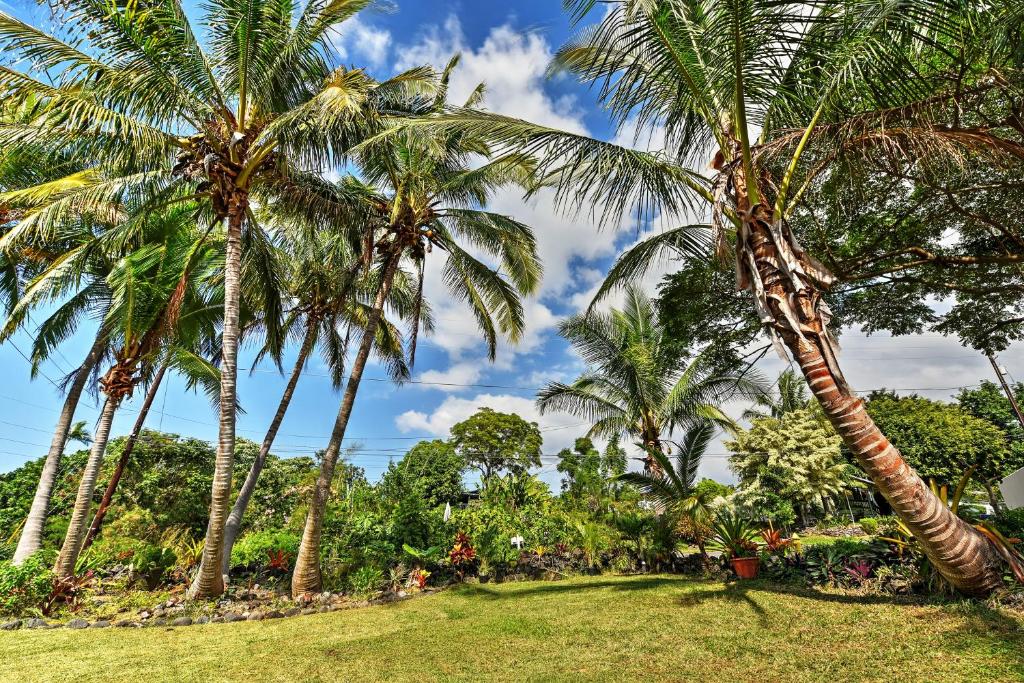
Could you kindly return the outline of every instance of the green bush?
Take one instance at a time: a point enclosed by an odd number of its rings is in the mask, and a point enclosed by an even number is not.
[[[50,564],[44,554],[37,553],[18,566],[5,561],[0,564],[0,613],[11,614],[21,614],[31,609],[40,608],[52,592],[54,576],[50,568]]]
[[[878,531],[880,524],[878,519],[873,517],[865,517],[859,520],[859,524],[862,530],[868,535],[876,535]]]
[[[141,544],[136,550],[131,563],[130,574],[134,580],[142,580],[148,590],[155,590],[165,576],[175,565],[178,558],[172,549],[149,544]]]
[[[361,567],[350,575],[348,580],[351,593],[356,596],[363,597],[369,597],[378,592],[379,592],[384,582],[384,575],[380,568],[370,565],[366,565]]]
[[[1009,538],[1017,538],[1024,539],[1024,508],[1018,508],[1016,509],[1007,511],[1000,514],[995,518],[994,523],[996,527],[1001,533]]]
[[[236,542],[231,553],[231,568],[260,567],[268,564],[270,553],[283,552],[293,559],[298,551],[300,540],[299,536],[284,530],[267,530],[247,533]]]

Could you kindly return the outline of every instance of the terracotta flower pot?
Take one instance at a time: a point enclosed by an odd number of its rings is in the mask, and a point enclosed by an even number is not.
[[[753,579],[758,577],[760,560],[757,556],[752,557],[742,557],[732,558],[730,562],[733,569],[739,578],[744,579]]]

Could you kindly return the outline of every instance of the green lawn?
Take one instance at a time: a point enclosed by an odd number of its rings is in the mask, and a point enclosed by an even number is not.
[[[1024,678],[1024,622],[981,607],[963,604],[942,606],[903,604],[886,598],[787,590],[763,583],[726,585],[671,576],[582,578],[561,582],[468,586],[396,604],[281,620],[139,630],[23,631],[0,634],[0,679],[15,681],[409,680],[525,680],[902,681],[1018,681]]]

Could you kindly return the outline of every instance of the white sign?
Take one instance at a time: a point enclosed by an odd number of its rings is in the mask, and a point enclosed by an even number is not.
[[[1003,479],[999,486],[1006,504],[1009,509],[1014,509],[1024,507],[1024,468],[1022,468]]]

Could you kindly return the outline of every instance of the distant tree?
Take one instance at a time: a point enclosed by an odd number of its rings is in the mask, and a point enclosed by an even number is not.
[[[560,483],[564,498],[576,501],[583,501],[590,497],[600,497],[604,490],[602,472],[602,454],[595,447],[589,438],[583,437],[576,439],[573,449],[563,449],[558,453],[559,461],[556,470],[565,476]]]
[[[626,451],[620,446],[618,436],[613,436],[609,441],[602,456],[600,473],[610,493],[617,495],[620,487],[617,477],[626,472],[628,461]]]
[[[983,468],[977,473],[994,509],[998,510],[1001,506],[1000,496],[996,485],[999,480],[1024,466],[1024,430],[1000,386],[994,382],[984,380],[978,388],[961,390],[958,398],[959,406],[972,415],[988,421],[1000,428],[1007,437],[1008,455],[999,467]],[[1024,405],[1024,383],[1019,382],[1012,386],[1012,390],[1019,405]]]
[[[992,423],[971,414],[960,406],[931,400],[916,396],[899,397],[891,393],[877,392],[870,396],[867,405],[869,413],[922,476],[940,486],[956,487],[965,477],[970,477],[991,488],[995,480],[1013,470],[1013,453],[1008,447],[1005,433]]]
[[[468,463],[457,453],[453,444],[445,440],[420,441],[413,446],[400,461],[391,463],[378,484],[378,489],[385,497],[398,500],[408,493],[415,493],[430,507],[457,502],[464,492],[463,475]]]
[[[780,418],[787,413],[808,408],[811,403],[807,384],[804,378],[791,369],[787,369],[778,376],[774,391],[754,397],[754,407],[745,411],[743,417],[747,419],[754,419],[764,417]]]
[[[755,396],[763,392],[763,386],[753,378],[732,373],[718,374],[702,355],[686,364],[665,345],[668,336],[660,324],[653,302],[640,288],[628,286],[624,306],[606,313],[592,312],[570,316],[559,325],[559,332],[587,362],[587,370],[571,383],[551,382],[538,392],[537,404],[542,413],[549,411],[567,412],[592,422],[590,437],[631,436],[648,452],[667,450],[668,439],[674,430],[683,430],[707,420],[726,429],[733,429],[735,423],[722,409],[723,404],[734,398]],[[657,467],[657,460],[649,455],[646,459],[647,468]]]
[[[479,470],[483,479],[488,480],[493,474],[503,471],[515,474],[523,474],[531,468],[540,466],[542,436],[536,423],[528,422],[518,415],[498,412],[488,408],[481,408],[476,414],[451,428],[452,442],[457,452],[471,468]]]
[[[830,511],[834,506],[834,500],[849,486],[852,467],[846,463],[840,450],[841,439],[815,410],[803,409],[786,413],[779,418],[755,418],[750,429],[740,431],[734,440],[723,443],[732,454],[729,460],[730,467],[739,478],[738,497],[740,503],[762,510],[778,509],[780,499],[791,503],[794,509]]]
[[[735,487],[725,484],[719,482],[709,478],[703,478],[698,482],[694,488],[699,495],[706,500],[713,501],[719,497],[724,498],[729,496],[735,491]]]
[[[1012,445],[1024,445],[1024,430],[1003,390],[997,383],[985,380],[978,387],[971,389],[962,389],[957,398],[959,406],[972,415],[990,422],[998,427],[1006,434]],[[1016,382],[1011,388],[1019,405],[1024,405],[1024,383]]]

